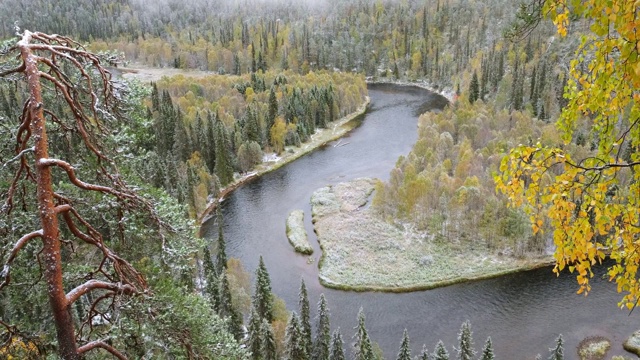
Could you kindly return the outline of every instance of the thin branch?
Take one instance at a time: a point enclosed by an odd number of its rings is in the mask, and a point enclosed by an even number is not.
[[[10,283],[10,268],[12,263],[20,251],[28,242],[34,238],[43,236],[43,230],[41,229],[36,231],[29,233],[20,238],[15,244],[11,251],[2,271],[0,272],[0,276],[4,278],[4,281],[0,285],[0,289],[1,289]]]
[[[103,340],[95,340],[97,341],[92,341],[78,348],[77,351],[78,354],[82,354],[93,349],[97,348],[101,348],[107,351],[117,358],[121,360],[127,360],[127,357],[123,354],[110,345],[109,345]]]
[[[121,283],[115,283],[92,279],[88,281],[83,284],[78,286],[72,290],[66,295],[67,303],[69,305],[73,304],[78,298],[87,293],[94,290],[98,289],[102,289],[111,291],[117,293],[127,294],[129,295],[137,293],[137,291],[132,285]]]
[[[9,75],[13,73],[17,73],[24,72],[26,66],[24,62],[19,67],[7,70],[3,72],[0,72],[0,77],[3,77]]]
[[[35,151],[35,147],[31,147],[23,150],[17,155],[13,158],[9,160],[4,164],[3,163],[3,168],[7,167],[10,164],[18,160],[28,153],[32,153]]]
[[[137,197],[131,194],[126,193],[113,189],[113,188],[100,185],[92,184],[84,182],[78,179],[75,174],[75,171],[72,165],[62,160],[56,159],[42,159],[38,162],[38,166],[46,167],[47,166],[57,166],[61,168],[66,171],[69,178],[72,183],[82,189],[106,193],[113,195],[119,198],[137,199]]]

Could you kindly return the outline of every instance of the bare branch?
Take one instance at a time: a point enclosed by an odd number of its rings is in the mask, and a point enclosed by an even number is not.
[[[1,289],[10,283],[10,268],[12,263],[21,249],[32,239],[38,237],[43,237],[43,230],[41,229],[36,231],[29,233],[20,238],[15,244],[13,248],[9,254],[9,256],[5,264],[2,272],[0,272],[0,276],[4,278],[4,281],[0,285],[0,289]]]
[[[79,347],[77,350],[78,354],[82,354],[93,349],[97,348],[101,348],[107,351],[117,358],[121,360],[127,360],[127,357],[113,347],[109,345],[103,340],[96,340]]]
[[[62,160],[56,159],[42,159],[38,162],[38,166],[46,167],[49,166],[57,166],[61,168],[66,171],[69,178],[72,183],[77,186],[83,189],[88,190],[112,194],[113,195],[120,198],[137,199],[137,197],[131,194],[126,193],[113,189],[113,188],[100,185],[90,184],[82,181],[77,178],[73,166],[66,162]]]
[[[4,164],[3,163],[3,168],[7,167],[10,164],[18,160],[28,153],[32,153],[35,151],[35,147],[31,147],[23,150],[17,155],[13,158],[9,160]]]
[[[102,289],[111,291],[116,293],[127,294],[129,295],[137,293],[136,289],[132,286],[128,284],[119,283],[115,283],[92,279],[77,287],[72,290],[66,295],[67,302],[68,306],[75,302],[78,298],[87,293],[96,289]]]
[[[11,74],[16,73],[24,72],[25,68],[26,67],[24,61],[19,67],[0,72],[0,77],[3,77]]]

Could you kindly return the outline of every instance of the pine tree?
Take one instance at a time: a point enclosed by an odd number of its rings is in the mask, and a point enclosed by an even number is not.
[[[190,146],[189,148],[190,141],[183,119],[182,112],[178,110],[177,114],[177,118],[175,124],[174,138],[173,147],[173,153],[175,158],[179,161],[184,162],[188,160],[190,156]]]
[[[204,291],[209,298],[214,309],[217,313],[219,310],[219,282],[217,272],[213,263],[211,255],[209,250],[206,245],[203,252],[204,259],[203,260],[204,272],[206,283]]]
[[[265,319],[270,323],[274,321],[273,314],[273,297],[271,288],[271,284],[268,272],[264,263],[262,256],[260,256],[259,265],[256,271],[256,280],[255,289],[253,297],[253,304],[259,316]]]
[[[474,103],[479,97],[479,86],[477,74],[475,70],[474,71],[469,87],[469,101],[470,103]]]
[[[486,341],[485,345],[482,351],[482,355],[481,360],[493,360],[495,359],[493,349],[492,342],[490,337],[488,337]]]
[[[469,321],[465,321],[461,326],[461,330],[458,336],[459,343],[458,356],[457,358],[460,360],[470,360],[474,358],[475,352],[473,348],[473,343],[472,336],[471,325]]]
[[[276,342],[275,339],[272,326],[268,323],[266,319],[262,319],[261,328],[261,352],[263,360],[277,360]]]
[[[439,340],[436,346],[435,350],[433,354],[433,360],[449,360],[449,354],[441,340]]]
[[[344,360],[346,359],[344,351],[344,345],[342,337],[339,328],[334,331],[332,336],[331,351],[330,355],[329,360]]]
[[[399,352],[397,358],[397,360],[411,360],[411,353],[408,334],[406,328],[403,333],[403,336]]]
[[[307,358],[304,349],[302,342],[302,336],[299,322],[298,317],[295,311],[291,315],[285,331],[285,347],[284,351],[286,360],[303,360]]]
[[[247,348],[251,354],[251,359],[256,360],[260,360],[262,352],[262,342],[261,344],[262,336],[262,319],[258,315],[254,308],[252,307],[249,317],[248,321],[248,325],[247,332],[248,330]]]
[[[354,349],[354,360],[368,360],[373,359],[373,351],[372,346],[366,327],[365,320],[365,316],[362,308],[360,308],[358,315],[358,324],[356,334],[354,335],[355,341],[353,345]]]
[[[329,311],[324,294],[321,294],[319,299],[316,325],[317,323],[316,337],[314,345],[313,360],[329,360],[331,337],[330,328]]]
[[[213,174],[215,169],[215,130],[214,132],[215,124],[214,113],[208,112],[207,116],[207,120],[205,124],[206,142],[203,151],[203,155],[209,172]]]
[[[278,114],[278,104],[274,86],[272,86],[270,90],[269,98],[268,103],[269,104],[268,111],[266,129],[270,129],[273,125]],[[270,133],[271,132],[267,131],[267,135],[269,143],[271,140]]]
[[[218,228],[217,252],[216,255],[216,267],[218,274],[222,273],[227,269],[227,265],[226,244],[223,233],[223,220],[221,212],[218,210],[217,214]]]
[[[310,317],[310,308],[306,286],[303,279],[301,279],[301,282],[299,294],[300,320],[301,330],[302,344],[307,355],[310,355],[312,351],[312,340]]]
[[[556,347],[551,349],[550,348],[551,354],[548,360],[564,360],[563,341],[562,335],[560,334],[556,340]]]

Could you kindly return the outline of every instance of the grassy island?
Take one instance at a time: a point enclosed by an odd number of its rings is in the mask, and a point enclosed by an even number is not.
[[[286,222],[286,232],[288,240],[294,248],[296,252],[303,254],[309,255],[313,253],[313,249],[308,241],[306,230],[304,226],[304,214],[303,210],[294,210],[289,215]]]
[[[487,278],[548,265],[552,259],[546,256],[522,259],[509,256],[501,256],[484,249],[475,248],[454,242],[444,243],[406,226],[388,223],[379,217],[368,205],[373,192],[376,180],[364,178],[319,189],[312,196],[312,218],[323,254],[319,266],[320,283],[332,288],[359,291],[378,291],[401,292],[422,290],[475,279]]]

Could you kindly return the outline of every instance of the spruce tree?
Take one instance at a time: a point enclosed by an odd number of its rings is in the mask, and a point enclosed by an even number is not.
[[[372,346],[366,327],[365,320],[365,316],[362,308],[360,308],[358,315],[358,324],[356,334],[354,335],[355,341],[353,345],[354,349],[354,360],[368,360],[373,359],[373,351]]]
[[[227,261],[228,261],[226,253],[226,244],[223,233],[223,219],[220,210],[217,211],[218,233],[217,245],[216,262],[216,267],[218,274],[224,272],[227,268]]]
[[[475,70],[474,71],[469,87],[469,102],[473,104],[479,97],[479,86],[477,74]]]
[[[268,323],[266,319],[262,319],[261,328],[261,336],[260,340],[261,346],[261,352],[263,360],[277,360],[277,354],[275,337],[274,335],[272,326]]]
[[[291,315],[285,331],[285,345],[284,353],[286,360],[303,360],[307,358],[304,349],[302,342],[302,336],[299,322],[298,317],[295,311]]]
[[[563,341],[562,335],[560,334],[556,340],[556,344],[555,348],[550,349],[551,353],[549,360],[564,360]]]
[[[344,345],[342,337],[339,328],[333,332],[331,344],[331,352],[328,360],[344,360],[346,359],[344,351]]]
[[[406,328],[403,333],[403,336],[399,352],[397,358],[397,360],[411,360],[411,353],[408,334]]]
[[[215,126],[215,137],[214,141],[216,158],[214,169],[215,173],[223,186],[229,184],[233,179],[233,171],[231,157],[231,152],[228,146],[227,133],[225,126],[219,118],[217,119]]]
[[[305,283],[303,278],[301,282],[299,294],[300,320],[301,330],[302,344],[307,355],[310,355],[312,351],[312,340],[310,317],[310,307]]]
[[[439,340],[436,346],[435,350],[433,354],[433,360],[449,360],[449,354],[441,340]]]
[[[272,86],[270,90],[268,104],[268,111],[266,129],[270,129],[273,125],[278,114],[278,104],[276,95],[275,90],[275,86]],[[267,131],[267,136],[269,141],[271,140],[269,131]]]
[[[495,358],[493,351],[493,349],[492,342],[490,337],[488,337],[486,341],[485,345],[482,351],[482,355],[481,360],[494,360]]]
[[[430,356],[428,348],[427,349],[426,345],[423,345],[423,348],[421,354],[418,359],[419,360],[429,360],[430,358]]]
[[[178,110],[175,125],[174,137],[173,148],[173,154],[175,158],[179,161],[184,162],[188,160],[190,156],[190,141],[188,133],[185,125],[183,119],[182,112]]]
[[[262,352],[262,319],[258,315],[254,308],[252,307],[249,317],[247,327],[248,336],[247,343],[247,348],[251,354],[251,359],[256,360],[260,360]]]
[[[330,328],[329,311],[324,294],[321,294],[319,299],[316,324],[317,324],[316,336],[314,344],[313,359],[316,360],[329,360],[331,337]]]
[[[468,320],[462,324],[460,332],[458,336],[459,343],[458,354],[458,360],[470,360],[474,358],[475,352],[473,348],[473,341],[472,336],[471,325]]]
[[[270,323],[274,321],[273,314],[273,297],[271,288],[271,284],[268,272],[264,263],[262,256],[260,256],[259,265],[256,271],[256,281],[253,299],[253,304],[259,316],[265,319]]]
[[[220,290],[219,288],[220,303],[219,316],[227,318],[227,325],[228,329],[236,338],[238,341],[242,336],[242,317],[232,304],[231,292],[230,291],[229,284],[226,273],[224,271],[220,276]]]
[[[203,253],[204,258],[203,260],[204,272],[206,283],[204,291],[209,298],[215,312],[219,312],[219,282],[217,272],[213,263],[211,255],[207,245],[205,247]]]

